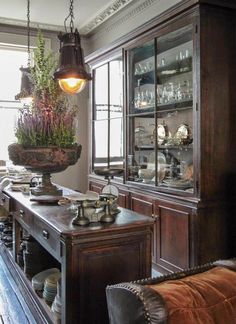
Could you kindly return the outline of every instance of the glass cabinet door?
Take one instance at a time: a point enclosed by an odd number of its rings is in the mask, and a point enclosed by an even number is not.
[[[155,128],[155,60],[155,52],[154,39],[152,41],[129,51],[129,58],[128,67],[129,81],[128,85],[129,95],[128,113],[127,117],[128,139],[127,157],[128,173],[128,180],[138,182],[152,183],[155,184],[155,165],[154,161],[155,141],[155,136],[154,132]]]
[[[193,87],[192,58],[193,52],[192,29],[190,25],[186,27],[170,33],[162,37],[157,38],[156,45],[156,76],[157,83],[156,87],[157,103],[157,126],[156,130],[157,142],[157,184],[160,186],[182,190],[186,190],[192,192],[193,184],[193,148],[192,144],[193,140]]]
[[[141,46],[128,51],[128,88],[127,131],[128,142],[127,149],[127,180],[142,183],[146,185],[178,190],[193,192],[193,85],[192,60],[193,50],[192,27],[188,26],[157,38]]]
[[[114,60],[109,63],[109,166],[112,168],[123,168],[124,161],[123,160],[123,76],[122,78],[123,71],[122,66],[122,62],[121,58]]]
[[[106,64],[97,68],[94,72],[94,78],[95,82],[94,87],[95,91],[94,92],[94,102],[93,125],[93,167],[95,168],[108,167],[108,65]]]
[[[123,154],[123,75],[122,58],[120,56],[94,69],[94,96],[93,119],[93,170],[103,168],[123,168],[124,159]]]

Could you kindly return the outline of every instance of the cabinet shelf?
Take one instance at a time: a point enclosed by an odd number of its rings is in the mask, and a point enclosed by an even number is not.
[[[188,109],[192,109],[193,105],[193,101],[191,100],[180,100],[182,101],[178,101],[169,103],[162,104],[158,104],[157,109],[157,111],[155,111],[155,107],[153,106],[148,106],[147,108],[141,107],[143,108],[134,108],[132,109],[132,113],[127,116],[130,116],[140,114],[148,113],[152,112],[153,114],[157,112],[158,113],[170,112],[178,110],[177,111]]]
[[[135,145],[135,149],[136,151],[141,150],[154,150],[155,149],[154,145],[150,144],[151,145],[146,144],[148,145]]]
[[[187,144],[189,145],[160,145],[159,144],[158,149],[163,150],[167,150],[171,149],[180,150],[182,149],[187,150],[191,150],[193,149],[193,145],[191,144]]]
[[[192,65],[192,58],[186,58],[181,61],[177,62],[174,62],[166,66],[157,69],[157,78],[159,79],[171,77],[186,73],[192,72],[191,63]],[[154,70],[151,70],[146,72],[140,73],[136,73],[134,76],[135,84],[138,84],[138,80],[140,80],[140,85],[149,84],[153,84],[154,86]]]
[[[192,70],[192,57],[188,57],[190,58],[182,59],[184,60],[174,62],[162,67],[157,69],[157,78],[160,79],[168,77],[176,76],[181,74],[191,72]]]
[[[178,101],[169,103],[162,104],[158,104],[157,109],[157,111],[166,112],[176,110],[187,109],[192,108],[193,102],[192,100],[180,100],[182,101]]]

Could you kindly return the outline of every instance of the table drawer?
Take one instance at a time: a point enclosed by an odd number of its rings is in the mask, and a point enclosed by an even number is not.
[[[10,197],[5,194],[2,192],[0,192],[0,206],[1,206],[6,210],[9,212],[10,210]]]
[[[20,204],[17,204],[15,209],[14,216],[15,218],[22,226],[24,228],[31,234],[31,232],[33,221],[33,216],[31,212]]]
[[[34,225],[33,232],[34,230],[34,235],[33,235],[43,247],[59,261],[60,261],[60,234],[41,220],[36,217],[34,219]]]

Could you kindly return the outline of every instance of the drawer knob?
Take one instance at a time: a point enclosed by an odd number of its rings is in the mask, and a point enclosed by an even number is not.
[[[20,209],[19,212],[20,216],[23,217],[25,212],[23,211],[25,210]]]
[[[45,230],[43,230],[42,234],[45,240],[46,238],[46,240],[49,239],[49,232]]]
[[[5,202],[6,201],[5,197],[2,197],[2,202]]]
[[[154,214],[153,213],[151,217],[155,220],[153,221],[157,221],[159,219],[159,215]]]

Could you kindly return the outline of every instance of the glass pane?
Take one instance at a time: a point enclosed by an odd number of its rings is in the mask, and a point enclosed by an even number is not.
[[[109,71],[110,75],[109,79],[110,83],[110,118],[120,118],[122,117],[123,109],[123,91],[122,66],[122,62],[121,58],[114,60],[109,63]]]
[[[105,64],[95,70],[95,85],[94,89],[95,93],[95,114],[94,119],[104,119],[108,118],[108,64]]]
[[[129,140],[128,163],[128,171],[129,169],[128,178],[131,181],[141,182],[155,185],[155,120],[153,114],[143,116],[131,117],[128,118],[129,130]]]
[[[139,113],[153,111],[155,110],[155,75],[154,68],[155,70],[154,59],[154,41],[151,41],[142,46],[132,49],[129,53],[129,70],[128,74],[129,80],[129,114]]]
[[[0,107],[0,127],[1,131],[0,142],[0,160],[9,160],[8,151],[8,146],[16,141],[15,132],[15,125],[18,114],[18,109],[13,107],[9,108],[5,108],[1,106]],[[1,101],[0,105],[2,105]]]
[[[100,121],[94,121],[94,168],[108,167],[108,120],[102,120]]]
[[[21,80],[21,71],[19,70],[22,65],[25,66],[27,65],[27,51],[10,50],[4,49],[0,49],[0,58],[1,56],[0,62],[1,78],[2,80],[0,90],[0,96],[1,100],[15,101],[15,95],[20,92]],[[14,82],[11,81],[14,80]]]
[[[157,39],[157,56],[156,60],[157,78],[157,115],[158,119],[156,133],[158,145],[157,164],[157,175],[158,173],[157,181],[160,186],[181,190],[187,190],[192,192],[193,188],[193,148],[192,144],[193,140],[193,90],[192,86],[193,82],[192,63],[193,48],[192,33],[192,28],[189,26],[166,35]]]
[[[110,122],[110,167],[118,167],[123,168],[123,122],[122,118],[119,118],[115,119],[111,119]]]

